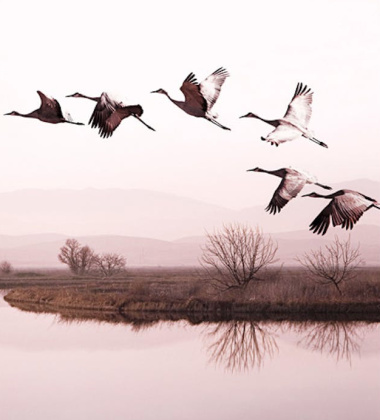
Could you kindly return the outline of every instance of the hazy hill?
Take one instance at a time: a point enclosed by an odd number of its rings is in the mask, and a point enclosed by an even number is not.
[[[270,215],[264,210],[280,180],[275,182],[275,187],[269,191],[266,203],[256,203],[252,193],[252,207],[238,211],[187,198],[152,191],[111,189],[59,190],[23,190],[0,194],[0,259],[8,259],[14,266],[61,266],[56,257],[66,238],[75,236],[82,244],[87,244],[99,252],[118,252],[126,256],[130,265],[193,265],[198,263],[206,229],[210,232],[226,223],[239,222],[260,226],[265,233],[271,234],[279,243],[279,256],[282,262],[294,264],[294,257],[308,249],[318,247],[333,239],[336,234],[346,239],[350,233],[339,228],[331,228],[324,237],[312,234],[308,229],[310,223],[327,203],[327,200],[300,197],[293,200],[278,215]],[[379,264],[380,238],[380,213],[376,208],[365,213],[351,233],[352,242],[361,244],[362,253],[368,264]],[[380,183],[367,180],[357,180],[331,186],[334,191],[341,188],[351,188],[373,197],[380,197]],[[314,186],[306,186],[303,194],[318,189]]]
[[[201,254],[201,247],[205,241],[205,236],[184,237],[174,241],[168,241],[144,238],[110,235],[101,235],[99,236],[78,236],[79,243],[88,245],[98,252],[115,252],[125,255],[129,266],[163,266],[198,265]],[[279,262],[289,265],[297,264],[293,258],[311,249],[316,249],[332,240],[337,235],[346,239],[350,233],[353,244],[360,244],[362,257],[366,260],[367,265],[380,265],[380,226],[358,225],[351,233],[339,228],[331,229],[326,236],[314,235],[307,231],[299,231],[270,234],[278,243],[279,247],[278,252]],[[16,236],[11,239],[9,236],[0,236],[0,260],[8,260],[16,267],[65,267],[56,259],[60,248],[64,243],[67,237],[62,235],[31,235],[29,236]]]
[[[273,177],[275,182],[272,190],[268,190],[266,203],[259,203],[255,201],[254,189],[252,193],[252,207],[238,211],[192,199],[153,191],[112,189],[56,190],[22,190],[0,194],[1,205],[0,210],[0,234],[25,235],[49,232],[72,236],[87,235],[122,235],[170,240],[188,236],[204,235],[205,230],[211,231],[224,223],[239,222],[260,225],[265,232],[280,232],[302,230],[307,230],[308,225],[327,203],[326,200],[300,197],[290,202],[281,213],[275,216],[269,214],[264,210],[280,180]],[[380,183],[368,180],[356,180],[340,184],[332,185],[333,189],[348,188],[355,189],[373,197],[380,197]],[[364,214],[360,223],[380,226],[380,211],[372,210]],[[316,190],[327,192],[314,186],[307,186],[302,193],[306,193]]]

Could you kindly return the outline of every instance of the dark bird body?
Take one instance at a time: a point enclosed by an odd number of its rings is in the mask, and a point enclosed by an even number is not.
[[[353,229],[354,224],[360,219],[364,212],[373,207],[380,209],[380,203],[374,199],[358,192],[347,189],[343,189],[328,195],[321,195],[314,192],[303,196],[331,199],[330,202],[310,224],[310,230],[315,233],[324,235],[327,231],[331,221],[332,221],[333,226],[341,225],[342,228],[349,229]]]
[[[271,214],[275,214],[280,211],[290,200],[296,197],[306,184],[314,184],[326,189],[331,189],[331,187],[318,183],[316,178],[309,174],[290,168],[283,168],[271,171],[256,167],[247,171],[263,172],[282,178],[282,179],[269,204],[265,210]]]
[[[82,123],[74,122],[64,117],[61,107],[59,103],[56,99],[48,97],[40,91],[36,91],[40,97],[41,101],[41,106],[37,109],[30,113],[26,114],[22,114],[16,111],[11,112],[4,115],[10,115],[38,119],[43,122],[54,124],[63,123],[67,123],[79,125],[85,125]]]
[[[293,97],[283,118],[272,120],[267,120],[251,112],[239,118],[255,118],[265,122],[275,127],[275,129],[264,138],[263,136],[261,139],[277,146],[282,143],[294,140],[302,136],[324,147],[328,147],[326,144],[316,139],[313,134],[308,128],[309,121],[311,117],[312,111],[311,107],[313,96],[311,89],[301,83],[298,83]]]
[[[215,71],[202,82],[198,83],[194,73],[190,73],[184,81],[180,89],[185,97],[185,101],[179,101],[172,98],[169,95],[164,89],[159,89],[150,93],[160,93],[166,95],[169,99],[172,102],[181,109],[188,114],[195,117],[204,118],[221,128],[226,130],[230,130],[229,128],[224,126],[217,121],[216,122],[217,115],[212,113],[212,108],[220,95],[221,88],[229,74],[226,69],[221,67]]]
[[[67,96],[69,97],[84,98],[97,102],[89,121],[92,128],[99,128],[99,135],[104,138],[110,137],[123,120],[131,115],[136,118],[148,128],[154,131],[156,131],[148,125],[140,118],[143,113],[143,108],[139,105],[125,105],[121,102],[116,101],[110,97],[107,93],[103,92],[100,97],[91,97],[77,93]]]

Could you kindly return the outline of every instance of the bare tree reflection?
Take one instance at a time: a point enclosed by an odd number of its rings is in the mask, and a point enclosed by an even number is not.
[[[328,322],[306,322],[299,325],[298,332],[305,334],[298,343],[306,348],[323,353],[327,353],[335,357],[337,361],[345,359],[351,363],[352,354],[360,354],[360,349],[364,336],[365,326],[369,325],[362,322],[353,322],[331,321]]]
[[[229,321],[227,322],[221,322],[206,329],[206,335],[207,339],[212,339],[212,344],[206,349],[210,354],[210,360],[218,365],[224,365],[227,370],[233,371],[242,371],[251,369],[262,366],[266,356],[273,357],[274,353],[278,351],[278,348],[275,339],[269,329],[264,327],[264,323],[248,321]]]

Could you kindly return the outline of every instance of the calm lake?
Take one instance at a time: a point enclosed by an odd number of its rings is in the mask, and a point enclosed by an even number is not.
[[[151,325],[114,324],[93,321],[79,322],[68,322],[55,315],[24,312],[9,306],[0,296],[0,416],[1,420],[60,419],[138,419],[172,420],[193,419],[328,420],[380,419],[380,324],[359,322],[314,322],[302,323],[244,322],[204,323],[192,325],[185,321],[162,322]]]

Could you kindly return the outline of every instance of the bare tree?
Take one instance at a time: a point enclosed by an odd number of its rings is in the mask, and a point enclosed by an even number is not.
[[[96,268],[102,276],[107,277],[111,277],[120,273],[124,271],[126,266],[126,258],[123,256],[116,253],[106,253],[101,255],[96,256],[94,263]]]
[[[3,274],[9,274],[13,271],[13,267],[12,267],[11,263],[5,260],[0,263],[0,272]]]
[[[82,246],[76,239],[70,238],[72,239],[67,239],[64,246],[60,248],[60,252],[58,258],[61,262],[68,265],[71,271],[75,274],[79,275],[83,275],[89,272],[93,265],[95,261],[96,256],[94,252],[91,248],[87,246]]]
[[[203,254],[200,261],[207,274],[212,280],[213,286],[223,291],[234,288],[244,288],[251,282],[258,279],[257,274],[259,271],[276,262],[275,257],[278,247],[276,243],[269,237],[265,238],[261,230],[257,227],[254,229],[244,225],[233,224],[226,225],[219,231],[213,234],[207,233],[207,239],[206,244],[203,248]]]
[[[359,244],[356,248],[352,248],[350,237],[346,240],[342,242],[336,235],[333,244],[327,244],[324,248],[304,254],[302,258],[298,257],[295,259],[308,270],[309,278],[321,284],[326,285],[330,284],[334,286],[339,293],[342,294],[341,288],[341,284],[356,277],[356,270],[363,262],[360,256]]]

